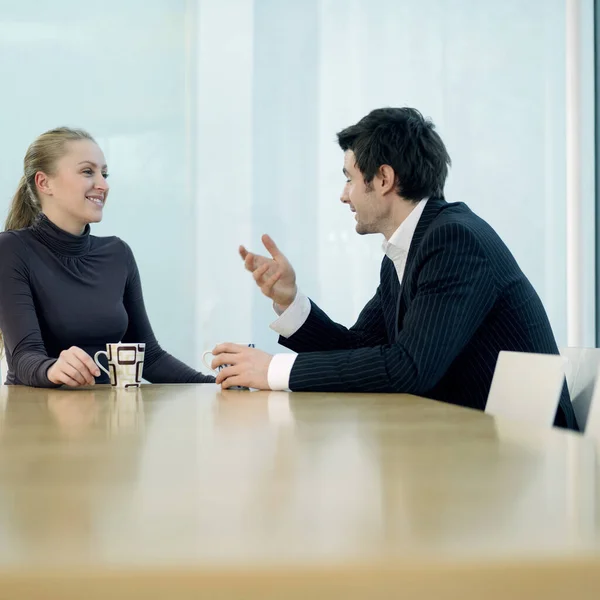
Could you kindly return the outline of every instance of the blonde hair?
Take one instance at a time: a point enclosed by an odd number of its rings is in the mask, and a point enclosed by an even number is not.
[[[67,143],[72,141],[87,140],[95,142],[94,138],[87,132],[81,129],[74,129],[66,127],[60,127],[44,132],[28,148],[24,158],[23,173],[16,192],[13,197],[4,228],[5,231],[22,229],[31,226],[40,212],[41,208],[35,182],[36,173],[40,171],[50,175],[54,174],[57,162],[67,151]],[[4,340],[0,331],[0,357],[4,352]]]

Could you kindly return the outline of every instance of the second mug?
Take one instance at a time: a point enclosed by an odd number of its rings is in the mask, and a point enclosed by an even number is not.
[[[215,373],[219,372],[223,369],[231,365],[227,364],[221,365],[215,369],[212,368],[211,364],[207,363],[206,358],[207,355],[212,355],[212,351],[208,350],[203,353],[202,357],[202,361],[206,367]],[[250,388],[243,386],[233,386],[228,389],[235,390],[247,390]],[[250,348],[254,348],[256,344],[252,343],[239,343],[236,345],[246,346]]]

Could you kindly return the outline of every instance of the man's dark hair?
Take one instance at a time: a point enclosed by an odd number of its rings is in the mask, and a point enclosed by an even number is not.
[[[443,197],[444,186],[451,161],[446,149],[431,120],[424,118],[420,112],[412,107],[375,109],[357,123],[344,129],[337,134],[338,142],[343,151],[352,150],[356,158],[356,164],[363,176],[368,187],[382,165],[388,165],[393,168],[396,178],[396,189],[399,195],[408,200],[416,202],[426,197]]]

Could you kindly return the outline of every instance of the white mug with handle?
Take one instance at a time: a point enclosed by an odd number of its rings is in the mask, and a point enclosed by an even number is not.
[[[145,352],[145,343],[114,343],[106,345],[107,350],[96,352],[94,359],[99,368],[107,374],[110,378],[111,386],[119,388],[139,388],[142,381],[142,376]],[[99,362],[99,356],[106,356],[108,363],[108,370]]]
[[[221,365],[214,369],[212,368],[211,364],[206,361],[206,356],[213,356],[211,350],[208,350],[203,353],[202,357],[202,361],[205,366],[215,374],[219,372],[226,367],[230,366],[232,365],[226,364]],[[227,389],[234,390],[249,390],[250,388],[243,386],[232,386]],[[239,343],[236,345],[246,346],[250,348],[255,348],[255,343]]]

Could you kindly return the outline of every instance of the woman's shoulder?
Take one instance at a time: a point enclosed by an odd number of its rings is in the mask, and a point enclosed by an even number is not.
[[[24,253],[26,250],[26,241],[30,234],[29,229],[21,229],[19,230],[12,230],[0,232],[0,249],[4,251],[20,251]],[[1,258],[6,259],[5,254]]]
[[[116,251],[125,252],[129,248],[127,244],[120,237],[116,236],[102,236],[90,235],[90,239],[93,247],[97,248],[101,248],[112,249]]]
[[[29,232],[25,229],[20,230],[13,230],[0,232],[0,271],[4,274],[7,270],[10,271],[17,268],[21,272],[28,269],[28,250],[30,248],[27,243]]]
[[[130,246],[121,238],[117,236],[95,236],[91,235],[92,249],[103,254],[108,254],[121,257],[129,260],[133,255]]]

